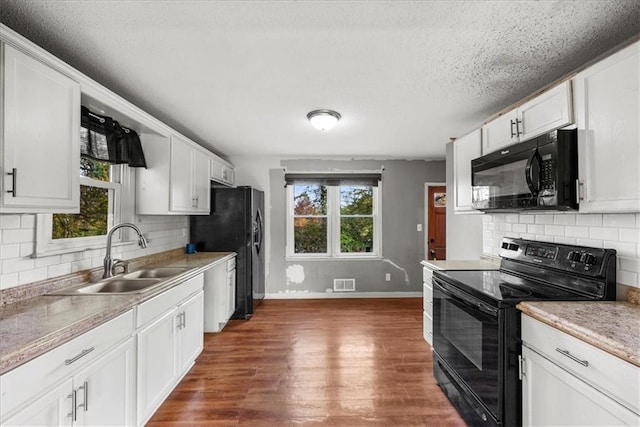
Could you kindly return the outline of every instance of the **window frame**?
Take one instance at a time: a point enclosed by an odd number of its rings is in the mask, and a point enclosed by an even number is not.
[[[286,186],[286,253],[285,260],[353,260],[382,259],[382,242],[381,183],[377,186],[373,186],[372,215],[362,215],[362,217],[373,217],[373,245],[372,252],[366,252],[350,253],[341,251],[340,221],[342,217],[360,217],[356,215],[342,215],[340,207],[340,190],[341,186],[325,185],[327,190],[327,253],[295,253],[294,234],[294,220],[295,216],[293,211],[294,201],[294,192],[293,188],[295,184]],[[356,182],[351,185],[361,185]],[[304,184],[313,185],[309,182]],[[350,185],[345,182],[345,186]]]
[[[129,200],[133,200],[134,194],[133,178],[134,172],[124,164],[111,165],[112,181],[103,181],[82,176],[79,179],[79,185],[85,185],[113,190],[114,194],[113,200],[110,200],[110,211],[108,215],[108,229],[121,222],[132,222],[134,217],[133,205],[125,202]],[[34,258],[53,255],[77,252],[94,249],[106,249],[106,235],[58,239],[52,239],[53,214],[37,214],[36,219],[36,239]],[[123,229],[113,235],[113,246],[117,246],[134,243],[128,240],[128,232]]]

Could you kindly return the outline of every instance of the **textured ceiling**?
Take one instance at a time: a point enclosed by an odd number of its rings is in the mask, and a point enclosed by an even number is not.
[[[256,1],[70,1],[0,0],[0,21],[202,145],[224,155],[273,155],[282,157],[443,158],[448,137],[461,136],[479,126],[485,119],[640,32],[640,0],[588,1]],[[341,112],[343,120],[327,134],[314,130],[305,119],[307,111],[325,107]]]

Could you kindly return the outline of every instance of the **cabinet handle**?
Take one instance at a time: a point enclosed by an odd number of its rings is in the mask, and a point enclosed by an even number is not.
[[[12,176],[12,188],[13,189],[5,191],[8,193],[12,193],[12,197],[16,197],[16,193],[17,175],[17,168],[13,168],[11,172],[7,172],[7,175]]]
[[[69,365],[93,351],[96,347],[90,347],[92,348],[82,350],[79,354],[74,357],[70,359],[66,359],[65,361],[65,365]]]
[[[186,328],[186,312],[183,311],[182,313],[183,325],[182,323],[183,328]]]
[[[72,402],[72,404],[71,413],[67,415],[67,416],[72,418],[72,422],[78,421],[77,420],[77,410],[76,406],[77,400],[77,394],[76,390],[73,390],[71,394],[66,397],[71,398]]]
[[[83,404],[78,406],[83,408],[85,413],[86,412],[88,411],[88,383],[86,380],[83,385],[78,388],[83,391]]]
[[[513,121],[515,120],[510,120],[510,126],[511,138],[515,137],[517,134],[518,133],[514,132],[514,125],[516,125],[517,124]]]
[[[520,127],[523,123],[523,121],[519,119],[516,119],[516,136],[523,135],[523,129],[521,131]],[[523,126],[521,127],[523,128]]]
[[[556,351],[563,355],[580,364],[586,367],[590,366],[589,365],[589,361],[580,359],[579,358],[573,355],[567,350],[559,348],[556,348]]]
[[[182,313],[179,313],[177,316],[177,329],[182,329]]]
[[[579,204],[581,200],[584,200],[584,198],[581,194],[581,190],[584,188],[584,184],[582,183],[578,180],[576,180],[576,203],[578,203]]]

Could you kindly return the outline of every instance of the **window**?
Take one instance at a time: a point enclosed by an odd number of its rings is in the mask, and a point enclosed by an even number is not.
[[[287,256],[307,258],[371,258],[380,256],[380,243],[379,186],[341,179],[337,185],[325,182],[315,183],[295,180],[287,185]]]
[[[122,165],[112,165],[107,162],[82,157],[80,164],[80,212],[76,214],[50,214],[38,215],[36,254],[44,255],[68,252],[86,249],[103,247],[108,229],[117,223],[122,221],[121,203],[124,193],[130,193],[129,185],[125,187],[129,173],[128,168]],[[114,236],[114,242],[118,241],[118,236]]]

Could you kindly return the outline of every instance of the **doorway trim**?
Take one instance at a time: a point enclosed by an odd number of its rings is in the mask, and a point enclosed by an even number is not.
[[[423,260],[428,260],[428,233],[429,227],[428,220],[429,216],[428,205],[428,195],[429,187],[434,186],[446,186],[446,182],[425,182],[423,194],[424,198],[424,213],[423,244]],[[449,196],[447,193],[447,203],[449,203]]]

